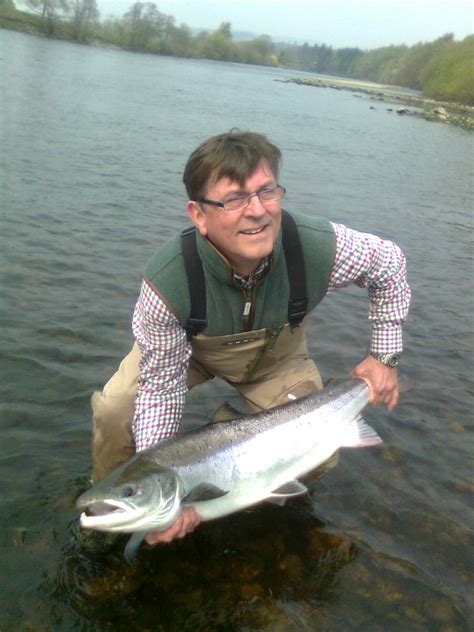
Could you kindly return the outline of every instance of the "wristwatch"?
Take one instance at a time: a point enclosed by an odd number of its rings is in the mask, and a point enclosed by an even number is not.
[[[371,356],[375,358],[375,359],[392,368],[394,368],[398,366],[400,362],[401,355],[398,353],[379,354],[375,353],[370,353]]]

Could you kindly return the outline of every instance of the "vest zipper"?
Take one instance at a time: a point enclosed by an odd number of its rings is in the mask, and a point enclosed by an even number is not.
[[[252,327],[254,316],[254,310],[255,286],[251,289],[244,290],[244,307],[242,316],[243,320],[243,331],[248,331],[252,329]]]

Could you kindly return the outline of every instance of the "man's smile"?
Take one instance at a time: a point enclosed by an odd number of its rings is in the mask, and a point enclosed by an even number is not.
[[[259,234],[267,228],[268,224],[266,224],[257,228],[240,230],[239,233],[247,235],[254,235]]]

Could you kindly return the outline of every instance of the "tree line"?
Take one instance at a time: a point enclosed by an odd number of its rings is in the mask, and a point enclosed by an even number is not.
[[[335,49],[324,44],[320,45],[284,46],[278,56],[280,65],[308,71],[344,77],[368,80],[420,90],[427,96],[442,100],[451,101],[474,105],[474,35],[468,36],[458,43],[451,32],[431,42],[427,43],[419,43],[410,47],[405,45],[383,47],[368,51],[364,51],[358,48],[347,48]]]
[[[154,2],[135,2],[123,16],[101,20],[96,0],[24,0],[32,13],[16,10],[13,0],[0,0],[0,25],[35,32],[41,31],[48,36],[115,47],[138,52],[184,57],[201,58],[284,67],[324,74],[375,81],[422,90],[424,95],[442,100],[459,102],[474,105],[474,34],[458,42],[450,32],[430,43],[383,47],[368,51],[353,47],[335,49],[325,44],[292,45],[285,43],[274,43],[268,35],[262,35],[248,41],[234,41],[230,22],[224,22],[214,31],[205,31],[195,34],[184,24],[177,25],[174,18],[161,12]]]
[[[139,52],[185,57],[203,58],[261,65],[278,65],[271,38],[265,35],[260,36],[248,41],[237,42],[233,40],[230,23],[226,22],[214,31],[203,31],[195,36],[186,25],[176,25],[174,18],[159,11],[156,4],[152,2],[136,2],[119,18],[110,18],[100,21],[97,0],[24,0],[32,14],[16,10],[13,0],[0,0],[0,24],[21,30],[39,31],[50,37],[54,37],[87,43],[101,44]]]

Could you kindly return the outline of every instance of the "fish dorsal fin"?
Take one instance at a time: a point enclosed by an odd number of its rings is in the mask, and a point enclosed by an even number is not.
[[[370,427],[360,415],[348,426],[348,428],[343,440],[342,447],[366,447],[380,444],[383,440],[379,436],[374,429]]]
[[[241,411],[232,406],[227,400],[217,409],[208,424],[215,424],[219,423],[232,421],[243,417],[245,414]]]
[[[191,504],[197,502],[211,500],[222,497],[228,493],[228,491],[225,491],[214,485],[210,483],[202,483],[191,489],[189,493],[183,498],[182,502],[185,504]]]
[[[270,497],[283,498],[301,495],[307,493],[308,491],[307,487],[304,484],[297,480],[293,480],[288,482],[276,489],[272,491]]]
[[[139,531],[132,534],[125,547],[124,552],[124,557],[126,561],[131,565],[139,549],[142,542],[146,535],[147,532]]]

